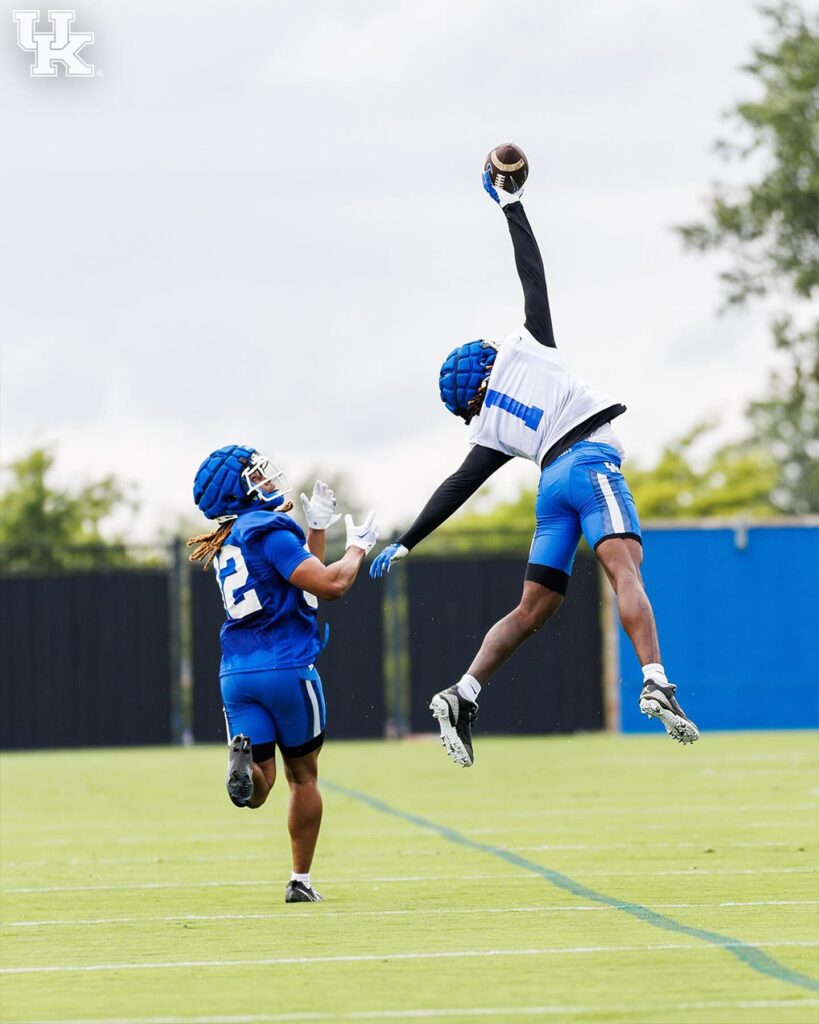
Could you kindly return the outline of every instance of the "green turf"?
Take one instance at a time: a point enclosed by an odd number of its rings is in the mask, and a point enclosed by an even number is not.
[[[324,904],[285,906],[282,894],[290,867],[284,819],[286,788],[278,784],[265,809],[254,812],[233,809],[223,792],[224,750],[212,747],[6,755],[2,760],[2,961],[0,1017],[3,1021],[361,1021],[601,1021],[634,1023],[815,1022],[819,1019],[818,742],[815,733],[707,735],[694,748],[681,748],[663,735],[627,738],[602,736],[477,741],[477,764],[468,772],[451,765],[435,742],[330,744],[322,754],[326,816],[313,876]]]

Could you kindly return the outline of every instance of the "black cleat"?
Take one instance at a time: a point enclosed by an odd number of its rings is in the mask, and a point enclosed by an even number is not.
[[[433,697],[429,706],[438,722],[441,732],[441,742],[450,758],[459,766],[470,767],[474,761],[471,734],[471,726],[477,716],[478,704],[460,696],[456,685],[438,693]]]
[[[320,902],[324,898],[315,889],[297,880],[292,880],[287,883],[285,894],[285,903]]]
[[[253,785],[252,768],[253,762],[251,741],[245,734],[236,734],[229,743],[229,759],[226,780],[226,789],[231,800],[237,807],[247,807],[253,795]]]
[[[689,719],[675,698],[676,684],[661,684],[650,679],[645,682],[639,698],[640,711],[650,718],[658,717],[668,733],[676,740],[683,744],[691,744],[699,738],[699,731],[694,722]]]

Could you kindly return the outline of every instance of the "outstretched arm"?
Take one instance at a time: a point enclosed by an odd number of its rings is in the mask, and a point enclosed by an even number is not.
[[[289,581],[298,588],[304,590],[318,598],[326,600],[335,600],[344,595],[354,582],[364,558],[377,541],[378,529],[372,512],[370,512],[361,525],[354,524],[350,515],[345,516],[347,531],[347,548],[342,558],[327,567],[315,556],[306,558],[297,565],[288,576]]]
[[[513,457],[480,445],[474,445],[460,467],[438,487],[410,528],[397,541],[410,550],[436,529],[470,498],[494,472]]]
[[[344,595],[354,582],[365,555],[365,551],[357,547],[349,547],[341,559],[325,567],[317,557],[306,558],[290,575],[289,580],[293,585],[323,600],[335,600]]]
[[[510,460],[512,456],[475,444],[460,467],[438,487],[409,529],[393,544],[388,547],[373,561],[370,571],[371,577],[377,578],[390,569],[391,561],[405,556],[408,552],[443,523],[501,466]]]
[[[549,301],[543,263],[539,249],[521,202],[514,201],[502,206],[512,239],[517,270],[523,288],[525,304],[525,327],[540,344],[549,347],[556,347],[551,319]]]

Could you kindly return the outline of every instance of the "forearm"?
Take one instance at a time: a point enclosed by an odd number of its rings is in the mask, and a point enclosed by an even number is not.
[[[517,271],[524,293],[526,328],[538,342],[548,347],[556,347],[553,330],[544,267],[539,249],[521,202],[512,202],[503,208],[512,240]]]
[[[307,536],[307,546],[310,553],[323,562],[324,561],[326,544],[326,530],[309,528]]]
[[[325,568],[325,579],[329,592],[326,599],[334,599],[343,596],[350,588],[354,582],[365,557],[365,552],[361,547],[351,546],[346,551],[342,558]]]
[[[482,446],[475,446],[460,468],[439,486],[409,529],[398,539],[398,543],[410,550],[447,520],[497,469],[512,457]]]

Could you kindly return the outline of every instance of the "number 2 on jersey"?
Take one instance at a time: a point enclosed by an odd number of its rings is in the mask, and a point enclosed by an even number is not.
[[[241,619],[261,609],[261,604],[254,589],[249,589],[237,598],[236,594],[248,582],[248,569],[239,546],[226,545],[217,554],[214,559],[216,574],[226,612],[230,618]]]

